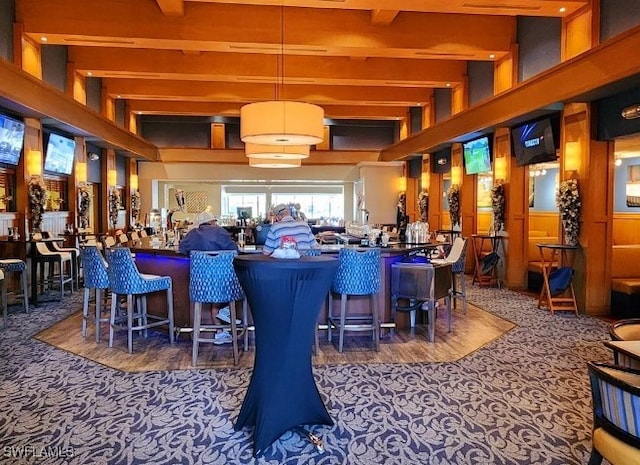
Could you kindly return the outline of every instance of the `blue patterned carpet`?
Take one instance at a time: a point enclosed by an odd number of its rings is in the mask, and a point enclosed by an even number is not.
[[[261,458],[253,459],[251,430],[236,432],[232,429],[249,381],[250,369],[192,370],[166,372],[126,373],[115,371],[33,339],[33,335],[81,308],[80,295],[37,309],[29,317],[14,310],[8,328],[0,332],[0,464],[284,464],[309,465],[350,464],[420,465],[533,464],[574,465],[587,463],[590,449],[591,404],[585,364],[590,360],[611,360],[611,354],[601,343],[608,338],[606,324],[596,318],[557,314],[553,317],[537,308],[533,298],[506,290],[469,288],[468,293],[473,304],[517,323],[518,327],[457,363],[441,363],[320,366],[314,370],[320,392],[336,425],[311,429],[326,441],[326,453],[319,454],[295,433],[286,433]]]

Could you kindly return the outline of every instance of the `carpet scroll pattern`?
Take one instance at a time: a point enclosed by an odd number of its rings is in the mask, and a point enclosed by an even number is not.
[[[33,339],[33,335],[81,308],[79,292],[61,304],[39,307],[28,316],[13,310],[9,327],[0,333],[0,464],[150,464],[371,465],[479,465],[522,464],[575,465],[587,463],[590,449],[592,410],[585,363],[590,360],[611,360],[611,354],[601,343],[608,338],[606,322],[591,317],[555,314],[536,309],[536,299],[507,290],[468,288],[470,302],[517,324],[516,329],[455,363],[375,364],[320,366],[313,368],[317,383],[335,426],[309,426],[327,445],[323,455],[295,432],[286,432],[262,457],[253,458],[251,430],[236,432],[232,429],[250,378],[250,369],[212,369],[126,373],[105,367]]]

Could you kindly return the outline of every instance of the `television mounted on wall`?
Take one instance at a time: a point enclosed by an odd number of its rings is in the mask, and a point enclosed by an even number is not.
[[[468,175],[490,172],[492,168],[491,165],[491,147],[490,136],[482,136],[482,137],[463,143],[463,153],[465,172]]]
[[[75,141],[71,139],[55,133],[49,133],[44,165],[44,170],[49,172],[68,175],[72,173],[75,156]]]
[[[558,147],[559,131],[559,122],[558,118],[548,117],[542,119],[528,122],[513,128],[511,132],[511,136],[513,148],[513,153],[516,159],[516,166],[522,166],[546,162],[551,162],[557,160],[556,152]]]
[[[18,166],[23,146],[25,127],[23,122],[8,117],[0,114],[0,163],[5,163]]]

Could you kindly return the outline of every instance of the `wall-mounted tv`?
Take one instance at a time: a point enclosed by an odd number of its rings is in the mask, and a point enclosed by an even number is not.
[[[0,114],[0,162],[14,165],[18,165],[20,159],[20,155],[22,151],[25,128],[24,123]]]
[[[482,173],[491,171],[491,151],[490,136],[484,136],[479,138],[463,143],[463,153],[465,172],[468,175]]]
[[[559,124],[556,123],[557,118],[545,118],[535,121],[525,123],[512,129],[512,136],[513,152],[516,158],[516,165],[521,166],[557,160],[556,149],[557,151],[559,132]]]
[[[44,170],[55,173],[68,175],[72,173],[75,154],[75,140],[53,133],[50,132],[45,157]]]
[[[252,207],[236,207],[237,215],[238,219],[248,219],[252,218]]]

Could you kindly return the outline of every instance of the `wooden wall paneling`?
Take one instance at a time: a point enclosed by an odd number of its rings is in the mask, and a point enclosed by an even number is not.
[[[211,123],[211,148],[218,149],[222,149],[226,148],[226,139],[225,132],[226,128],[224,123]]]
[[[528,231],[545,231],[549,237],[558,237],[558,231],[560,231],[560,223],[559,212],[551,212],[529,211],[529,227]]]
[[[612,228],[612,245],[621,245],[640,244],[640,209],[638,213],[613,213]]]

